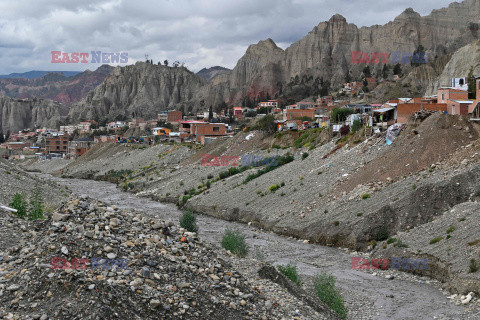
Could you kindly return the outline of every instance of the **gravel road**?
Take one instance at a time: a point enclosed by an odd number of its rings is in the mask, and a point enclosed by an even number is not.
[[[476,299],[466,306],[456,305],[454,301],[447,299],[448,293],[442,290],[439,282],[430,279],[390,270],[378,270],[367,272],[351,269],[351,257],[365,255],[361,253],[349,252],[345,250],[300,242],[295,239],[283,237],[239,223],[230,222],[202,215],[197,218],[200,237],[218,247],[225,228],[234,228],[240,230],[246,235],[250,250],[250,257],[267,261],[274,264],[283,264],[291,262],[297,265],[305,283],[310,283],[311,276],[324,271],[331,272],[336,278],[349,310],[349,318],[354,319],[480,319],[480,305]],[[169,221],[177,222],[181,213],[174,205],[167,205],[119,191],[114,184],[99,181],[58,178],[42,174],[41,176],[68,187],[74,194],[85,195],[116,205],[120,208],[134,208],[150,216],[154,216]]]

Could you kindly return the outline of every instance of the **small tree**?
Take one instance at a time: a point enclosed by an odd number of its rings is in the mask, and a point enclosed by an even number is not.
[[[38,187],[35,190],[33,195],[30,200],[30,208],[28,217],[30,221],[31,220],[44,219],[43,212],[44,205],[40,190]]]
[[[363,70],[364,77],[369,78],[367,77],[371,77],[371,71],[369,66],[366,66]]]
[[[180,220],[180,226],[190,232],[197,232],[198,230],[198,228],[196,224],[196,218],[192,211],[189,210],[184,212]]]
[[[13,197],[12,202],[10,205],[12,208],[17,210],[16,214],[19,218],[23,219],[26,217],[27,213],[27,209],[28,205],[24,195],[19,193],[16,193]]]
[[[167,66],[168,66],[168,60],[164,60],[164,65]]]
[[[393,74],[395,75],[399,75],[399,77],[402,73],[402,69],[400,64],[398,63],[394,66],[393,70]]]
[[[476,80],[473,73],[473,65],[470,69],[467,79],[468,87],[468,98],[471,99],[476,99]]]
[[[277,128],[275,123],[274,116],[270,114],[261,118],[258,122],[257,126],[259,130],[269,133],[273,133],[275,132]]]

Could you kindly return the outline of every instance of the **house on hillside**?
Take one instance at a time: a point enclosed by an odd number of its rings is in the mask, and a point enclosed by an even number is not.
[[[169,134],[172,130],[167,128],[161,127],[157,127],[152,129],[152,133],[154,136],[169,135]]]
[[[71,158],[76,158],[81,156],[95,144],[94,139],[88,138],[78,138],[80,139],[73,140],[68,142],[68,156],[73,157]]]
[[[473,102],[469,107],[469,113],[471,121],[480,121],[480,76],[476,78],[476,98]]]
[[[313,119],[315,119],[315,109],[288,109],[284,112],[283,116],[283,120],[294,120],[298,118],[307,117]]]

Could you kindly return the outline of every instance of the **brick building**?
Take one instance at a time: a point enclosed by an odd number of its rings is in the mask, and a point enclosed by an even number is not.
[[[175,111],[169,111],[167,114],[167,121],[170,122],[178,122],[182,120],[183,115],[181,111],[177,111],[173,110]]]
[[[315,119],[315,109],[288,109],[284,112],[283,119],[284,120],[294,120],[297,118],[307,117],[313,119]]]
[[[65,154],[69,151],[68,150],[69,135],[64,135],[58,134],[60,135],[50,135],[45,138],[45,148],[47,153],[60,153]]]

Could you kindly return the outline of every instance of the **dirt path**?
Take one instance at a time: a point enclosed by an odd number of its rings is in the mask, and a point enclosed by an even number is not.
[[[342,249],[326,247],[312,244],[305,244],[296,240],[283,237],[241,224],[222,220],[202,215],[198,217],[199,233],[201,238],[218,247],[223,233],[226,228],[234,228],[242,231],[247,237],[251,256],[260,259],[276,264],[283,264],[291,262],[297,265],[305,283],[310,283],[310,277],[318,273],[325,271],[331,272],[337,279],[337,284],[341,289],[349,310],[349,318],[354,319],[480,319],[480,313],[469,311],[465,306],[455,306],[439,288],[439,284],[435,281],[402,273],[390,271],[380,271],[375,275],[357,270],[351,270],[351,255]],[[66,185],[74,193],[91,197],[113,204],[120,208],[133,208],[146,214],[177,223],[181,213],[175,206],[162,204],[145,198],[141,198],[129,193],[119,192],[114,184],[99,181],[57,178],[47,175],[41,177],[53,180],[62,185]],[[392,281],[385,278],[386,274],[396,276]]]

